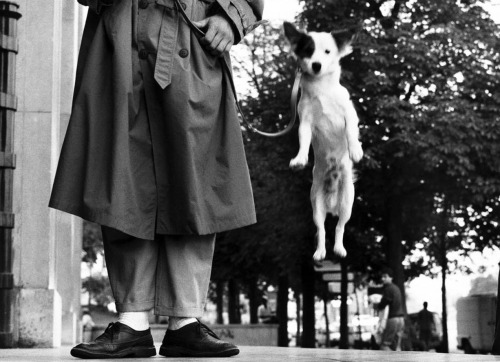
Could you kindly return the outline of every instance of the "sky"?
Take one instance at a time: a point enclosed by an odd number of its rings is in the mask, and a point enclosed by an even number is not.
[[[496,23],[500,23],[500,0],[493,0],[491,1],[486,3],[485,5],[485,9],[490,12],[492,18]]]
[[[294,21],[295,16],[299,11],[301,7],[299,5],[297,0],[267,0],[265,3],[263,18],[270,21],[283,21],[285,20],[290,21]]]
[[[294,21],[295,15],[299,12],[300,8],[297,0],[267,0],[265,4],[264,14],[263,18],[272,21]],[[492,18],[495,22],[500,23],[500,0],[492,0],[490,1],[486,1],[485,5],[485,9],[490,12]]]

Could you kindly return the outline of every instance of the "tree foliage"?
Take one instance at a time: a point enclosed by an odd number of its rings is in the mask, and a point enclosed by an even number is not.
[[[101,232],[99,225],[88,221],[84,221],[83,226],[82,254],[82,262],[91,263],[96,263],[97,257],[99,255],[103,255],[104,250]]]
[[[89,293],[89,299],[92,299],[97,305],[105,307],[113,301],[112,293],[109,281],[107,276],[99,275],[93,275],[86,278],[82,281],[82,290]]]
[[[402,257],[418,242],[432,234],[435,220],[433,215],[439,213],[436,200],[445,198],[453,207],[452,219],[459,212],[473,214],[475,218],[468,218],[466,223],[474,223],[478,237],[475,246],[481,247],[491,243],[485,236],[491,237],[498,225],[498,213],[494,215],[500,192],[500,162],[498,158],[500,143],[499,53],[498,26],[493,23],[477,1],[402,1],[355,1],[318,0],[303,1],[304,9],[301,18],[309,30],[324,31],[360,22],[364,29],[357,42],[356,51],[343,62],[343,83],[350,90],[361,120],[362,139],[367,158],[361,163],[359,172],[356,227],[379,236],[390,259],[391,250],[403,244]],[[462,247],[461,243],[450,243],[449,247]],[[365,240],[370,243],[374,239],[369,237]]]

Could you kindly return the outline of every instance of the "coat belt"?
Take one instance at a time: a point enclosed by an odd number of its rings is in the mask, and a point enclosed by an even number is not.
[[[174,0],[155,0],[157,4],[165,7],[168,11],[164,11],[161,28],[154,72],[154,78],[163,90],[171,83],[173,60],[178,34],[178,29],[179,13],[175,5]],[[185,11],[190,15],[193,2],[199,0],[184,0],[184,2],[187,6]],[[217,0],[201,0],[202,2],[209,3],[213,3]]]
[[[163,12],[163,17],[161,27],[155,67],[154,72],[154,78],[161,88],[165,89],[171,82],[173,62],[174,52],[176,47],[178,32],[178,13],[175,9],[173,0],[156,0],[157,4],[164,6],[168,9]]]

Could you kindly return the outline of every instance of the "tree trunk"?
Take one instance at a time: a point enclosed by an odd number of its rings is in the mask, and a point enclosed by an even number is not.
[[[301,338],[301,347],[306,348],[315,348],[316,343],[315,332],[315,280],[314,269],[311,261],[309,257],[302,262],[302,279],[303,301],[303,330]]]
[[[217,318],[217,322],[218,324],[222,324],[224,323],[223,318],[223,314],[224,286],[224,282],[222,281],[217,281],[216,284],[216,298]]]
[[[258,292],[257,284],[257,280],[255,279],[251,279],[248,283],[248,291],[249,303],[250,323],[253,324],[257,324],[258,322],[258,307],[260,302]]]
[[[404,284],[405,281],[403,264],[402,263],[404,256],[402,244],[402,209],[403,211],[401,196],[395,194],[390,197],[388,207],[387,230],[386,260],[388,265],[392,270],[394,274],[393,282],[398,286],[401,292],[403,308],[405,316],[407,312],[406,305],[406,300]]]
[[[446,253],[444,253],[444,257],[442,260],[442,318],[443,334],[443,338],[441,352],[449,353],[448,329],[447,326],[447,311],[446,282],[447,262]]]
[[[449,353],[448,329],[447,326],[447,308],[446,275],[448,270],[447,265],[447,235],[448,227],[449,207],[446,198],[444,202],[443,212],[442,213],[440,223],[440,229],[438,235],[439,239],[440,262],[442,270],[442,317],[443,335],[443,339],[441,348],[441,352]]]
[[[296,336],[296,346],[300,346],[301,344],[301,329],[302,331],[301,324],[301,297],[300,293],[295,292],[294,297],[295,295],[296,305],[296,321],[297,325]]]
[[[348,284],[348,280],[347,265],[344,258],[341,262],[341,295],[340,318],[340,338],[339,349],[348,349],[349,347],[348,336],[349,338],[348,319],[348,308],[347,304]]]
[[[325,341],[325,347],[328,348],[331,346],[330,335],[329,321],[328,312],[328,292],[327,287],[325,287],[326,291],[324,291],[323,302],[324,307],[325,327],[326,336]]]
[[[278,347],[288,347],[288,331],[287,327],[288,323],[288,291],[289,283],[287,275],[283,275],[279,277],[278,287],[277,316],[279,325],[278,330]]]
[[[500,295],[500,270],[499,272],[498,286],[497,293],[497,301],[496,320],[495,335],[493,344],[492,349],[492,355],[500,355],[500,301],[499,303]]]
[[[234,279],[229,281],[228,286],[228,315],[230,324],[241,324],[240,304],[239,301],[239,287],[237,282]]]
[[[88,283],[89,281],[88,298],[88,306],[90,312],[91,303],[92,299],[92,293],[93,275],[92,271],[93,269],[93,263],[88,263],[89,272],[89,276]]]

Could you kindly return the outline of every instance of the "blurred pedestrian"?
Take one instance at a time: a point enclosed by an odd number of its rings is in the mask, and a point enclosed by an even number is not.
[[[382,283],[384,284],[383,295],[378,307],[379,311],[383,312],[388,305],[388,314],[381,340],[381,350],[401,350],[401,342],[404,330],[404,313],[402,303],[402,297],[400,289],[392,282],[393,278],[393,271],[389,268],[382,269]]]
[[[277,321],[275,316],[269,305],[267,296],[263,296],[261,302],[261,303],[258,308],[258,313],[259,323],[270,324],[270,323],[274,323]]]
[[[423,308],[418,314],[417,321],[419,328],[419,340],[423,343],[425,352],[429,350],[430,342],[431,342],[432,332],[435,327],[435,323],[433,313],[427,310],[429,304],[425,301],[423,304]]]
[[[83,339],[83,342],[90,342],[92,339],[92,331],[95,324],[90,313],[90,311],[85,309],[82,314]]]

